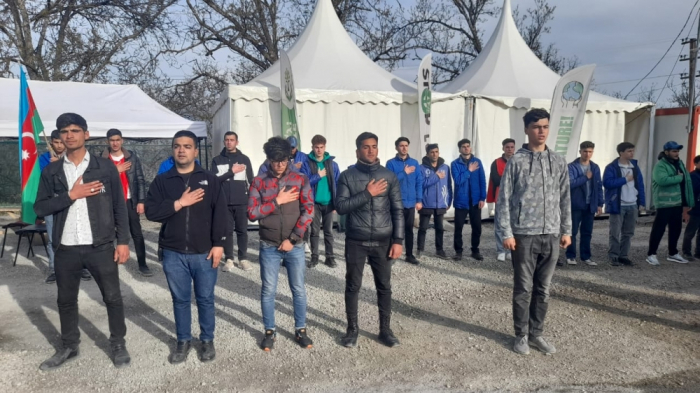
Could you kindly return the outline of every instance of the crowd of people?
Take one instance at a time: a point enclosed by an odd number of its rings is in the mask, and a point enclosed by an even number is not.
[[[113,364],[119,368],[131,363],[125,340],[126,330],[118,267],[129,259],[129,240],[133,239],[139,271],[145,278],[154,275],[147,264],[140,215],[160,224],[159,257],[172,296],[177,344],[168,358],[174,364],[185,362],[191,347],[191,301],[193,288],[199,317],[201,349],[199,359],[205,363],[216,358],[214,343],[215,319],[214,293],[220,262],[222,272],[253,269],[248,256],[248,220],[259,223],[259,259],[263,336],[260,347],[269,352],[276,343],[275,298],[281,266],[286,269],[293,300],[295,341],[304,349],[314,346],[306,327],[307,302],[304,273],[320,263],[320,237],[323,232],[325,266],[337,268],[333,237],[334,212],[341,216],[345,232],[345,309],[348,328],[340,341],[343,346],[356,347],[359,333],[358,298],[366,262],[374,275],[379,313],[379,341],[390,348],[400,344],[391,328],[392,264],[405,252],[405,262],[418,265],[425,252],[426,233],[434,221],[436,257],[448,258],[443,242],[445,213],[454,207],[454,261],[463,260],[463,229],[468,220],[471,228],[470,257],[481,262],[482,213],[489,202],[495,204],[494,217],[498,261],[512,260],[514,275],[513,300],[514,351],[526,355],[532,347],[550,355],[557,350],[543,335],[550,285],[556,265],[583,263],[596,266],[590,247],[594,218],[605,210],[610,216],[608,261],[614,266],[634,265],[628,254],[639,212],[646,204],[643,176],[634,157],[634,145],[626,141],[617,146],[618,157],[602,170],[592,159],[596,145],[588,140],[580,144],[580,157],[570,163],[546,147],[550,115],[543,109],[528,110],[523,119],[528,142],[516,151],[514,139],[502,140],[503,155],[492,163],[488,185],[482,161],[473,154],[470,139],[458,141],[459,156],[448,165],[436,144],[427,144],[421,162],[409,156],[410,139],[402,136],[394,142],[397,154],[382,166],[378,156],[379,136],[365,131],[356,138],[357,163],[342,171],[326,148],[326,140],[321,134],[312,137],[310,154],[301,153],[297,138],[271,137],[262,147],[267,158],[254,177],[250,159],[238,149],[238,135],[230,130],[224,134],[224,149],[213,159],[210,172],[199,165],[197,138],[191,131],[177,131],[172,140],[172,156],[162,164],[159,173],[147,189],[138,155],[124,148],[120,130],[107,131],[109,146],[100,156],[88,153],[84,143],[90,136],[86,119],[72,112],[59,116],[51,140],[52,151],[41,156],[41,180],[34,209],[46,222],[49,235],[49,272],[46,282],[57,284],[62,346],[39,367],[43,370],[55,369],[79,354],[78,299],[80,280],[96,280],[107,308]],[[700,254],[700,236],[693,254],[692,242],[700,227],[700,213],[692,209],[700,192],[700,155],[694,159],[696,170],[690,175],[678,155],[683,146],[671,141],[665,144],[653,172],[653,191],[656,210],[646,262],[658,266],[657,249],[668,225],[669,261],[684,263]],[[676,249],[684,218],[688,222],[681,253]],[[417,245],[414,252],[414,226],[416,214],[419,218]],[[560,262],[560,248],[567,252]],[[234,232],[238,250],[234,255]]]

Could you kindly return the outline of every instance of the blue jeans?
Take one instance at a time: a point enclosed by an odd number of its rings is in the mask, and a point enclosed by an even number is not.
[[[266,330],[275,328],[275,297],[277,290],[278,278],[282,260],[284,262],[293,299],[295,329],[306,328],[306,318],[307,302],[305,286],[305,274],[306,268],[304,246],[299,242],[290,252],[279,251],[277,247],[260,240],[259,258],[260,262],[260,271],[262,283],[261,294],[261,302],[264,326]]]
[[[45,217],[44,216],[45,226],[46,224],[48,242],[47,246],[47,250],[49,262],[49,273],[54,273],[55,270],[54,265],[54,254],[52,238],[53,220],[53,215],[49,215]]]
[[[591,243],[594,221],[595,214],[590,211],[590,209],[585,210],[572,210],[572,230],[571,245],[566,250],[566,259],[576,259],[576,237],[580,227],[581,236],[580,237],[580,256],[581,260],[587,260],[591,258]]]
[[[497,253],[499,254],[503,253],[507,254],[511,254],[511,250],[506,250],[503,245],[503,239],[504,241],[502,234],[498,229],[498,211],[497,209],[494,215],[494,229],[496,241]]]
[[[177,341],[188,341],[192,340],[191,331],[191,308],[192,286],[193,282],[199,318],[201,341],[214,341],[215,319],[214,292],[217,279],[218,269],[212,267],[212,260],[206,260],[207,254],[184,254],[165,249],[163,249],[163,269],[172,295],[177,337]]]

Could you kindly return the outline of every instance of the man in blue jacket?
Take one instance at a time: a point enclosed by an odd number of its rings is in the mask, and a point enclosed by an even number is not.
[[[387,161],[386,168],[394,172],[397,176],[399,180],[403,205],[405,229],[405,239],[406,261],[412,264],[418,264],[419,260],[413,255],[413,228],[415,221],[415,212],[422,210],[423,184],[423,176],[422,171],[418,169],[419,165],[418,161],[410,157],[408,153],[410,142],[408,138],[404,137],[400,137],[395,142],[395,147],[397,151],[396,157]]]
[[[582,261],[591,267],[598,264],[591,260],[591,242],[595,215],[601,214],[604,203],[604,199],[600,168],[591,159],[594,152],[595,144],[589,141],[585,141],[580,144],[580,157],[575,160],[568,165],[568,170],[570,181],[572,221],[572,233],[571,242],[566,251],[567,264],[576,266],[576,236],[580,226],[581,235],[580,240],[580,256]]]
[[[426,147],[426,155],[423,159],[419,170],[423,173],[423,207],[420,211],[419,215],[418,248],[418,257],[424,251],[426,234],[430,222],[431,214],[434,218],[435,238],[436,251],[437,257],[446,258],[446,254],[443,247],[443,236],[444,232],[443,221],[444,215],[451,205],[453,194],[450,172],[450,168],[445,162],[443,158],[439,157],[439,149],[438,144],[428,144]]]
[[[471,240],[471,257],[479,261],[484,259],[479,250],[481,231],[481,212],[485,204],[487,193],[485,174],[481,161],[472,154],[471,143],[469,139],[463,139],[458,142],[460,156],[450,164],[454,183],[455,230],[454,241],[454,247],[456,254],[454,259],[458,261],[462,259],[463,245],[462,232],[467,216],[469,219],[472,231]]]
[[[635,264],[628,257],[631,242],[636,226],[636,222],[639,211],[645,207],[645,190],[642,174],[638,166],[637,161],[633,159],[636,146],[628,142],[624,142],[617,145],[618,158],[606,166],[603,176],[603,184],[605,188],[605,210],[610,215],[609,232],[609,250],[608,255],[613,266],[625,265],[630,266]]]
[[[334,157],[325,151],[327,139],[321,135],[315,135],[312,139],[312,151],[308,156],[301,168],[301,172],[307,176],[314,195],[314,214],[311,229],[310,239],[311,247],[311,260],[307,263],[307,268],[312,268],[319,264],[319,243],[321,226],[323,228],[325,251],[325,265],[332,268],[338,266],[334,259],[333,244],[333,215],[335,208],[336,187],[340,172]]]
[[[700,228],[700,208],[699,204],[700,198],[700,155],[694,158],[695,170],[690,174],[695,200],[695,206],[688,213],[689,217],[683,238],[682,249],[683,257],[691,262],[696,258],[700,258],[700,235],[696,239],[695,254],[692,253],[692,241]]]

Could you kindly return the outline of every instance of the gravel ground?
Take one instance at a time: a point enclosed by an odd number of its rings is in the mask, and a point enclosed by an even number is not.
[[[173,367],[166,360],[175,342],[172,303],[164,276],[156,257],[157,225],[144,221],[148,258],[154,277],[144,278],[138,274],[134,255],[120,271],[128,329],[127,345],[132,357],[132,366],[117,371],[110,362],[106,313],[95,281],[83,282],[79,297],[82,335],[81,356],[53,372],[40,372],[38,366],[59,342],[59,321],[56,304],[56,286],[43,284],[47,264],[43,249],[33,258],[20,257],[15,268],[11,263],[16,237],[12,235],[0,268],[0,385],[11,391],[244,391],[262,392],[411,391],[670,392],[695,392],[700,390],[700,261],[683,266],[662,260],[659,268],[643,263],[650,229],[650,218],[641,218],[630,256],[639,263],[636,267],[586,266],[581,264],[556,270],[545,334],[557,345],[558,353],[549,357],[535,351],[525,357],[511,352],[512,330],[511,308],[512,268],[508,263],[496,262],[493,225],[485,222],[482,243],[483,263],[468,259],[458,263],[433,257],[434,239],[429,231],[427,253],[418,267],[397,260],[393,270],[393,330],[403,345],[390,350],[377,342],[378,324],[375,291],[369,267],[360,298],[360,338],[358,348],[346,349],[337,344],[345,329],[343,259],[335,270],[321,265],[307,274],[309,333],[316,345],[309,351],[294,345],[291,294],[285,278],[280,279],[277,310],[278,338],[274,351],[266,354],[257,347],[263,331],[259,300],[260,282],[257,260],[257,232],[249,232],[253,272],[220,273],[216,293],[217,323],[217,359],[211,364],[201,364],[193,350],[186,363]],[[594,257],[602,263],[607,245],[607,220],[596,221],[593,242]],[[336,255],[343,255],[344,236],[336,233]],[[197,316],[193,302],[193,335],[198,335]],[[445,245],[452,245],[452,232],[446,232]],[[659,257],[665,257],[666,249],[663,242]],[[467,245],[470,230],[465,228]]]

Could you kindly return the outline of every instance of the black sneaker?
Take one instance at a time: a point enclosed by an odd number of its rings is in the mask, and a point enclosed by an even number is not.
[[[84,269],[83,269],[81,273],[81,280],[85,281],[89,281],[93,278],[92,277],[88,270]]]
[[[112,346],[113,363],[116,368],[120,368],[129,365],[131,359],[129,354],[126,349],[125,345],[120,344]]]
[[[142,276],[146,277],[150,277],[154,275],[153,274],[149,267],[146,265],[142,266],[139,266],[139,272]]]
[[[447,255],[444,250],[438,250],[436,253],[437,256],[444,259],[447,259]]]
[[[453,260],[457,261],[461,261],[462,259],[462,253],[456,253],[454,257],[453,256]]]
[[[564,262],[560,260],[557,260],[556,265],[558,267],[562,267],[564,266]]]
[[[307,332],[306,328],[301,328],[303,329],[298,329],[295,334],[295,338],[297,342],[303,348],[309,349],[313,347],[313,341],[307,336]]]
[[[618,267],[622,265],[621,260],[622,259],[612,258],[610,262],[611,264],[611,266]]]
[[[334,257],[330,256],[326,257],[324,264],[328,267],[330,268],[334,268],[337,267],[337,264]]]
[[[689,254],[683,253],[685,254],[682,254],[685,259],[689,261],[694,261],[695,259],[692,255],[688,253]]]
[[[407,255],[405,259],[405,261],[412,264],[417,265],[420,263],[418,259],[415,256],[411,255]]]
[[[191,341],[178,341],[176,349],[171,353],[168,359],[171,364],[178,364],[184,362],[187,358],[189,352],[191,348]]]
[[[55,284],[56,280],[56,274],[52,272],[52,273],[49,274],[45,281],[46,284]]]
[[[307,264],[307,268],[313,268],[317,266],[319,262],[319,256],[317,255],[312,255],[310,259]]]
[[[630,259],[625,257],[621,257],[620,259],[619,257],[619,263],[626,266],[634,266],[637,264],[631,260]]]
[[[474,259],[478,261],[483,261],[484,259],[482,255],[480,253],[476,252],[477,253],[472,253],[471,256]]]
[[[202,344],[200,357],[200,361],[203,362],[207,362],[212,361],[215,359],[216,353],[213,341],[203,341]]]
[[[276,340],[276,331],[274,330],[269,330],[269,329],[265,331],[265,335],[261,343],[261,348],[265,351],[270,351],[273,349],[275,340]]]
[[[57,349],[54,355],[50,358],[43,362],[40,366],[40,370],[44,371],[51,370],[57,368],[61,366],[67,361],[77,358],[79,355],[79,349],[61,348],[63,349]]]

